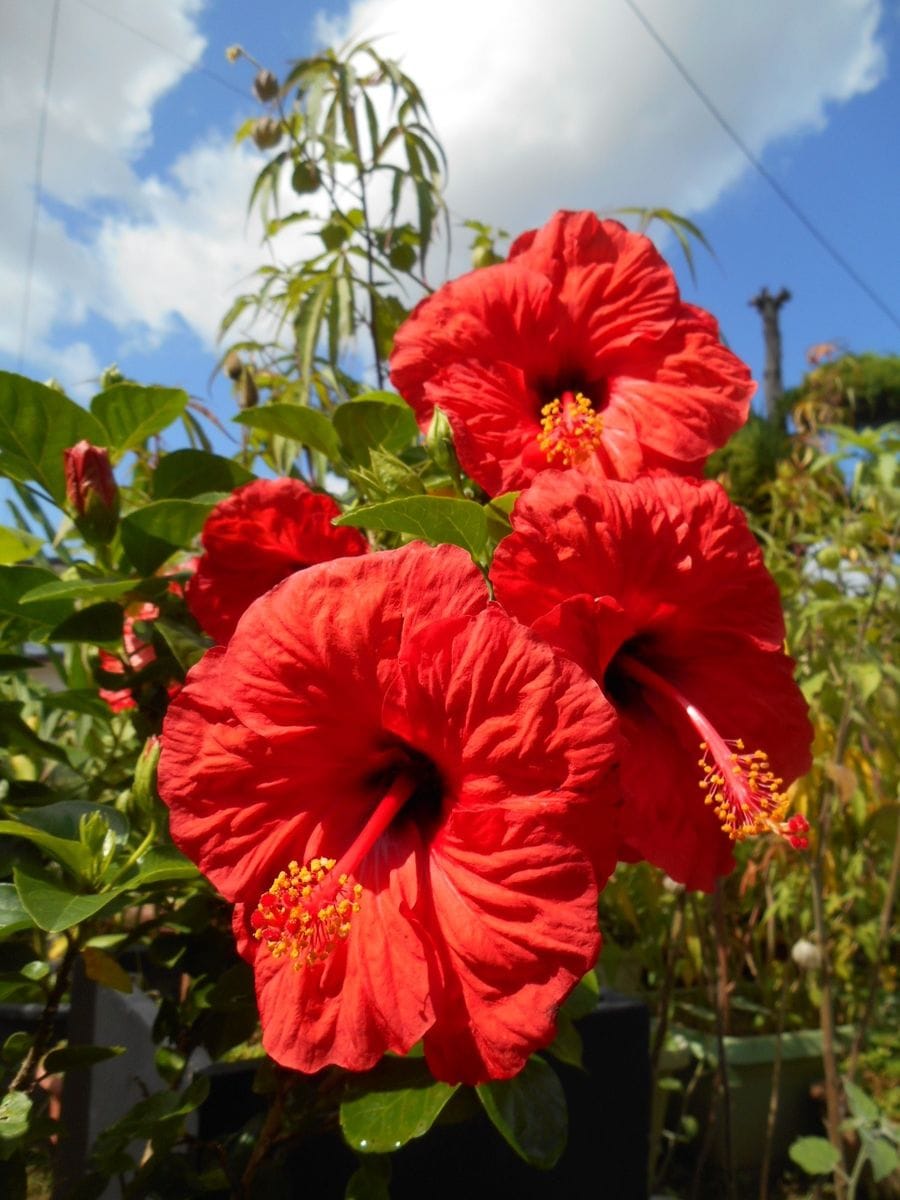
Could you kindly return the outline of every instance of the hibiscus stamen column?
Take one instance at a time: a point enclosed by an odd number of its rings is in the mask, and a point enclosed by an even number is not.
[[[409,799],[415,788],[415,779],[402,773],[396,778],[359,834],[339,860],[319,856],[302,866],[294,860],[276,877],[268,891],[263,893],[250,919],[255,938],[265,941],[274,957],[289,956],[295,970],[323,961],[350,932],[352,915],[359,911],[363,889],[360,884],[351,882],[351,876]]]
[[[551,464],[556,457],[567,467],[584,464],[600,446],[603,426],[602,415],[595,410],[590,399],[581,392],[564,391],[561,395],[543,406],[541,410],[541,432],[537,438],[538,446]]]
[[[768,756],[761,748],[746,753],[743,740],[729,741],[723,738],[707,716],[674,686],[632,655],[618,655],[615,663],[621,672],[676,705],[699,734],[702,758],[697,762],[703,773],[698,786],[705,792],[704,803],[713,808],[725,833],[735,842],[760,833],[771,832],[783,837],[796,849],[807,848],[808,821],[799,813],[785,820],[789,799],[781,789],[783,781],[771,771]]]

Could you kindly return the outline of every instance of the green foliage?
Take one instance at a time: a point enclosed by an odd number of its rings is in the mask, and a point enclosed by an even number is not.
[[[568,1115],[565,1096],[558,1077],[552,1068],[541,1057],[533,1056],[519,1075],[509,1080],[481,1085],[475,1090],[488,1116],[510,1146],[529,1164],[544,1170],[553,1168],[565,1149],[568,1130]]]

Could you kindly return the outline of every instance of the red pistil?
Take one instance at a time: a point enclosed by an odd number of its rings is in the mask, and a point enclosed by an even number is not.
[[[265,941],[274,958],[289,957],[295,970],[324,961],[350,933],[352,915],[359,910],[363,889],[360,884],[351,882],[351,876],[412,794],[416,782],[408,776],[401,775],[394,782],[358,835],[339,861],[323,857],[314,858],[305,866],[293,860],[277,875],[271,886],[261,897],[250,919],[255,938]]]
[[[590,399],[580,392],[565,391],[561,395],[543,406],[541,410],[541,431],[537,439],[538,446],[551,464],[557,456],[566,467],[579,465],[587,460],[601,445],[603,423],[602,415],[594,409]]]
[[[729,741],[721,736],[709,719],[676,688],[650,668],[628,654],[617,658],[617,664],[624,673],[677,705],[701,737],[702,758],[697,762],[703,773],[698,785],[705,792],[704,803],[713,807],[725,833],[734,841],[767,831],[783,837],[796,849],[807,848],[808,821],[799,813],[785,820],[789,799],[781,789],[783,781],[771,771],[768,756],[761,748],[746,753],[743,740]]]

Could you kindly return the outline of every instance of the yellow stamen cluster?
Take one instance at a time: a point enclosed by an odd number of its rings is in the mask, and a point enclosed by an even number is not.
[[[537,439],[537,445],[551,463],[558,456],[565,467],[576,466],[586,461],[600,445],[603,425],[602,415],[595,411],[589,398],[580,392],[573,395],[568,393],[545,404],[541,410],[541,431]]]
[[[335,859],[315,858],[305,867],[291,860],[286,871],[281,871],[267,892],[263,894],[251,918],[255,938],[265,941],[274,958],[289,957],[295,970],[324,961],[349,933],[352,914],[358,911],[363,888],[358,884],[351,884],[346,873],[335,878],[329,874],[335,866]]]
[[[740,841],[750,836],[765,832],[773,832],[785,837],[794,844],[801,840],[797,835],[805,832],[805,821],[801,818],[784,819],[789,799],[781,789],[783,781],[771,771],[768,756],[760,749],[745,754],[743,741],[739,740],[730,745],[726,762],[714,754],[706,741],[699,743],[704,756],[697,762],[705,774],[698,784],[705,792],[705,804],[713,807],[725,833],[734,841]]]

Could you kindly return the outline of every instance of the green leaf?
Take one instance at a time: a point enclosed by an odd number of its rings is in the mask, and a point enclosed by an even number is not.
[[[237,423],[268,433],[284,436],[325,454],[330,460],[337,461],[340,457],[338,437],[333,424],[326,415],[315,409],[300,405],[281,403],[247,410],[237,415],[234,419]]]
[[[0,938],[10,935],[20,930],[33,927],[33,922],[23,906],[14,885],[8,882],[1,882],[0,887]]]
[[[73,1068],[89,1066],[123,1054],[126,1048],[122,1046],[99,1046],[91,1044],[78,1044],[58,1047],[49,1052],[44,1061],[44,1068],[50,1074],[56,1074]]]
[[[91,410],[108,432],[108,442],[116,458],[140,446],[150,437],[164,430],[184,413],[188,403],[188,394],[182,390],[159,387],[145,387],[129,383],[119,383],[95,396],[91,403]]]
[[[68,765],[69,759],[63,748],[51,742],[43,740],[38,734],[34,732],[21,716],[18,703],[14,701],[0,701],[0,734],[4,735],[0,744],[5,744],[7,748],[19,751],[36,758],[48,758]]]
[[[877,1103],[872,1099],[859,1087],[848,1080],[844,1080],[844,1089],[850,1111],[854,1118],[868,1122],[877,1122],[880,1118],[880,1113]]]
[[[70,614],[73,607],[71,601],[64,598],[42,599],[37,604],[29,600],[26,607],[20,603],[25,595],[41,586],[58,582],[53,573],[38,567],[26,566],[0,566],[0,619],[8,618],[25,623],[31,631],[41,627],[52,629]]]
[[[831,1173],[841,1160],[840,1152],[827,1140],[819,1137],[804,1137],[793,1142],[789,1149],[789,1155],[792,1161],[809,1175],[821,1175]]]
[[[201,878],[198,867],[173,846],[162,846],[151,849],[139,862],[137,875],[128,880],[133,887],[142,887],[160,883],[197,881]]]
[[[541,1058],[533,1056],[519,1075],[510,1080],[480,1085],[476,1090],[484,1108],[492,1122],[510,1146],[529,1164],[542,1169],[551,1169],[556,1163],[565,1149],[568,1129],[568,1117],[565,1096],[559,1079],[551,1067]]]
[[[202,450],[184,449],[165,455],[160,461],[153,475],[151,484],[153,500],[158,500],[171,498],[190,499],[205,493],[216,492],[228,493],[255,478],[253,474],[237,462]]]
[[[418,436],[418,426],[412,411],[401,397],[389,392],[370,392],[340,405],[334,412],[333,422],[348,461],[365,466],[372,448],[381,447],[391,452],[396,452],[410,444]]]
[[[121,845],[127,840],[130,832],[130,824],[126,815],[109,805],[83,800],[62,800],[19,815],[17,820],[60,838],[66,838],[77,841],[80,836],[80,828],[83,819],[99,815]]]
[[[179,548],[188,548],[202,529],[207,516],[221,497],[217,496],[200,499],[166,499],[153,502],[127,515],[122,521],[120,527],[123,548],[134,566],[144,574],[151,574]]]
[[[856,686],[860,701],[863,705],[868,702],[880,685],[882,677],[880,668],[874,663],[857,663],[848,665],[847,671]]]
[[[43,666],[44,662],[41,658],[15,654],[0,654],[0,673],[12,673],[39,667]]]
[[[361,1161],[348,1182],[345,1192],[345,1200],[390,1200],[389,1186],[391,1174],[390,1160],[387,1156],[367,1155]]]
[[[7,1094],[0,1102],[0,1158],[7,1158],[14,1148],[12,1144],[18,1142],[27,1133],[31,1114],[32,1102],[24,1092],[14,1091]]]
[[[547,1048],[547,1052],[551,1054],[558,1060],[579,1069],[583,1069],[583,1043],[580,1035],[571,1017],[564,1011],[560,1011],[558,1017],[557,1034],[552,1044]]]
[[[63,451],[84,439],[99,447],[107,443],[106,429],[93,415],[55,390],[15,374],[0,371],[0,473],[20,481],[34,481],[41,485],[61,507],[66,497]]]
[[[104,601],[89,606],[71,614],[52,630],[47,639],[53,642],[86,642],[91,644],[108,645],[116,644],[122,636],[124,615],[122,607],[113,601]]]
[[[41,847],[53,860],[64,865],[77,877],[84,877],[90,869],[92,858],[90,851],[80,842],[58,837],[31,826],[20,820],[0,820],[0,835],[19,837]]]
[[[44,539],[21,530],[4,527],[0,527],[0,565],[10,565],[31,557],[39,551],[44,543]]]
[[[98,894],[77,894],[48,873],[32,868],[17,867],[14,871],[14,882],[23,906],[38,927],[48,932],[59,932],[72,927],[94,916],[131,886],[127,883]]]
[[[393,1088],[389,1090],[372,1090],[341,1103],[340,1120],[345,1139],[356,1150],[368,1153],[388,1153],[398,1148],[410,1140],[426,1133],[456,1091],[458,1086],[431,1081],[423,1076],[420,1086]]]
[[[900,1157],[895,1146],[890,1143],[886,1138],[875,1135],[870,1135],[863,1132],[861,1138],[864,1149],[872,1168],[873,1179],[877,1183],[891,1175],[900,1165]]]
[[[483,507],[471,500],[429,496],[409,496],[358,508],[336,520],[334,524],[403,533],[434,543],[450,543],[468,550],[476,561],[484,557],[487,538],[487,523]]]
[[[131,977],[112,956],[96,946],[85,946],[81,952],[85,970],[86,977],[94,982],[120,992],[128,994],[133,991],[133,985]]]
[[[40,601],[70,599],[87,599],[95,601],[114,599],[122,596],[138,587],[142,582],[139,578],[67,579],[58,579],[50,572],[42,571],[41,575],[45,582],[33,587],[21,597],[21,603],[31,606]],[[71,612],[70,606],[62,611]]]
[[[209,638],[193,629],[167,618],[162,618],[155,621],[155,627],[162,635],[179,665],[186,672],[200,660],[213,643]]]

